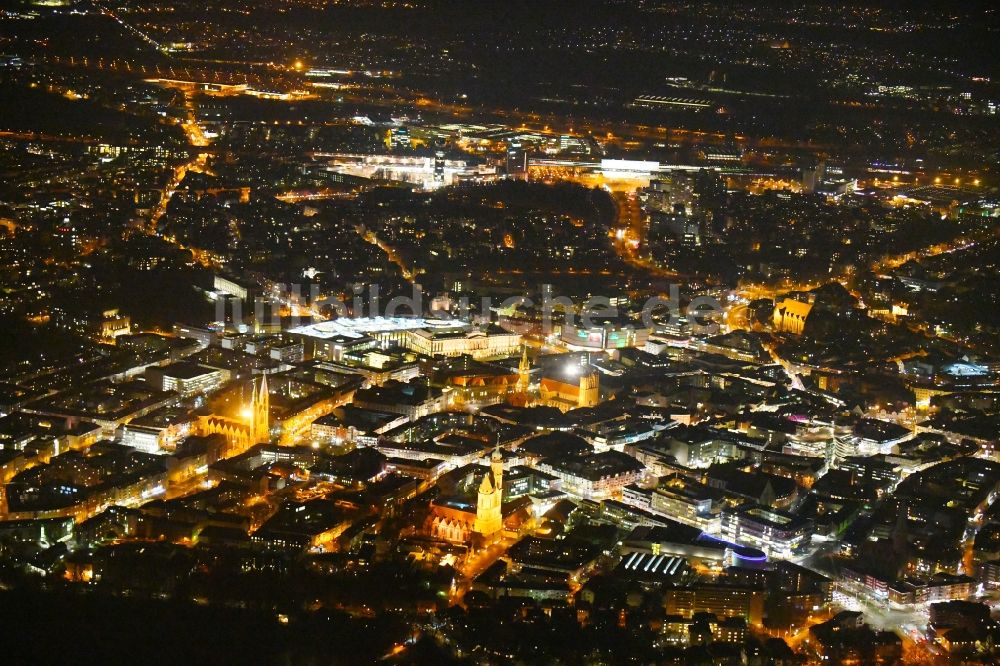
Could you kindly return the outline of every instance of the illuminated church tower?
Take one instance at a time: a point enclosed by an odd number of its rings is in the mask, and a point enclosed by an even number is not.
[[[519,364],[518,373],[518,380],[516,385],[516,389],[519,394],[526,395],[528,391],[530,383],[530,370],[531,368],[527,353],[527,346],[522,346],[522,357]]]
[[[259,387],[255,380],[252,397],[251,414],[251,438],[253,443],[268,443],[270,439],[269,418],[269,390],[266,375],[262,375]]]
[[[474,531],[484,537],[490,537],[500,532],[503,526],[502,509],[502,490],[503,462],[498,446],[493,452],[490,459],[490,472],[485,475],[478,491],[476,517]]]
[[[527,351],[527,347],[525,344],[522,348],[522,356],[518,368],[518,378],[513,391],[508,397],[507,402],[515,406],[524,407],[529,405],[532,401],[530,393],[530,379],[531,365]]]
[[[595,372],[582,374],[580,378],[579,385],[578,407],[592,407],[598,405],[600,400],[599,375]]]

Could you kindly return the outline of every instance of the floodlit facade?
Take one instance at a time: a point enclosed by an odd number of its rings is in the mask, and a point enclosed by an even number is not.
[[[481,329],[459,319],[433,319],[421,317],[373,317],[355,318],[343,317],[338,319],[296,327],[288,331],[291,335],[302,338],[306,344],[307,354],[337,360],[346,353],[395,344],[427,356],[456,356],[467,354],[477,358],[505,356],[518,352],[522,336],[493,327]]]
[[[813,530],[812,522],[777,510],[773,510],[762,506],[753,506],[723,510],[721,520],[722,535],[735,543],[749,545],[760,549],[770,556],[786,559],[793,557],[799,549],[809,543]]]

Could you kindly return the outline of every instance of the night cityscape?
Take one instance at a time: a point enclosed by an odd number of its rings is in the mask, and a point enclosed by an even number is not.
[[[9,0],[0,7],[0,637],[4,664],[842,665],[1000,664],[1000,83],[1000,5],[909,0],[746,0]]]

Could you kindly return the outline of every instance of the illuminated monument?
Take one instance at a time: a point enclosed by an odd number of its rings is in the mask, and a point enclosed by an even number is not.
[[[503,528],[502,503],[502,489],[503,461],[498,447],[492,454],[490,460],[490,472],[484,476],[478,491],[474,532],[488,538],[498,533]]]
[[[518,369],[518,378],[513,392],[509,397],[507,401],[513,405],[523,407],[529,406],[532,402],[530,380],[531,364],[527,352],[527,346],[522,346],[522,355]]]
[[[530,518],[530,512],[516,501],[503,505],[503,459],[498,447],[490,455],[490,468],[479,483],[474,505],[471,493],[436,499],[431,504],[425,528],[433,538],[470,545],[475,549],[491,544],[498,539],[505,528],[517,531],[523,528]]]
[[[269,389],[266,375],[262,375],[258,389],[257,382],[254,382],[251,404],[251,418],[250,427],[253,443],[267,443],[270,439],[269,416],[270,407],[269,396]]]
[[[600,389],[599,376],[596,371],[573,364],[568,367],[551,373],[541,379],[536,404],[555,407],[565,412],[572,409],[593,407],[600,403]]]
[[[601,401],[599,375],[595,370],[575,361],[561,368],[543,368],[542,377],[535,387],[531,386],[531,365],[525,345],[522,349],[522,354],[517,373],[518,378],[513,390],[508,397],[507,402],[517,407],[546,406],[555,407],[564,412],[573,409],[597,406]]]
[[[773,315],[773,325],[776,330],[797,335],[802,335],[808,317],[813,307],[813,302],[798,300],[794,298],[786,297],[783,301],[775,304]]]
[[[250,403],[240,413],[241,418],[235,419],[217,415],[201,416],[198,426],[199,434],[203,435],[220,434],[226,437],[229,445],[229,455],[237,455],[257,444],[270,442],[270,428],[269,417],[270,413],[269,390],[266,374],[258,381],[254,380]]]
[[[530,386],[530,373],[531,367],[527,352],[527,346],[522,346],[522,356],[519,364],[518,373],[518,380],[516,386],[518,394],[527,394]]]

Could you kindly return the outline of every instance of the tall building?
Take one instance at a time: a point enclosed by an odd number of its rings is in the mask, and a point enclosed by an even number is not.
[[[802,190],[807,193],[811,193],[816,192],[817,188],[822,182],[825,175],[826,166],[823,160],[815,163],[807,165],[802,168]]]
[[[269,415],[269,391],[266,375],[262,375],[259,386],[254,381],[251,409],[251,435],[256,443],[266,443],[270,441]]]
[[[434,182],[440,183],[445,181],[445,154],[443,150],[435,151],[433,166],[433,176]]]
[[[484,537],[489,537],[500,532],[503,526],[502,505],[502,491],[503,461],[498,447],[493,452],[490,459],[490,465],[491,471],[483,479],[478,491],[476,516],[474,531]]]
[[[691,174],[678,171],[670,171],[651,181],[649,187],[642,190],[640,194],[644,199],[648,208],[655,211],[661,211],[669,214],[682,210],[685,215],[693,212],[697,198],[694,189],[695,179]]]
[[[528,155],[520,141],[512,141],[508,143],[506,155],[506,173],[513,175],[520,175],[526,173],[528,169]]]
[[[509,398],[509,402],[518,406],[526,406],[531,402],[530,389],[530,378],[531,364],[527,352],[527,345],[522,346],[522,356],[518,368],[518,377],[513,394]]]
[[[671,213],[652,212],[649,219],[651,227],[656,227],[668,230],[674,236],[686,247],[695,247],[702,244],[700,220],[685,213],[681,207]]]
[[[530,382],[530,368],[531,368],[527,353],[527,347],[525,344],[522,348],[522,357],[519,364],[518,373],[517,389],[519,393],[527,393]]]
[[[396,129],[391,130],[389,140],[390,148],[407,149],[411,147],[411,137],[410,130],[406,127],[401,127]]]

